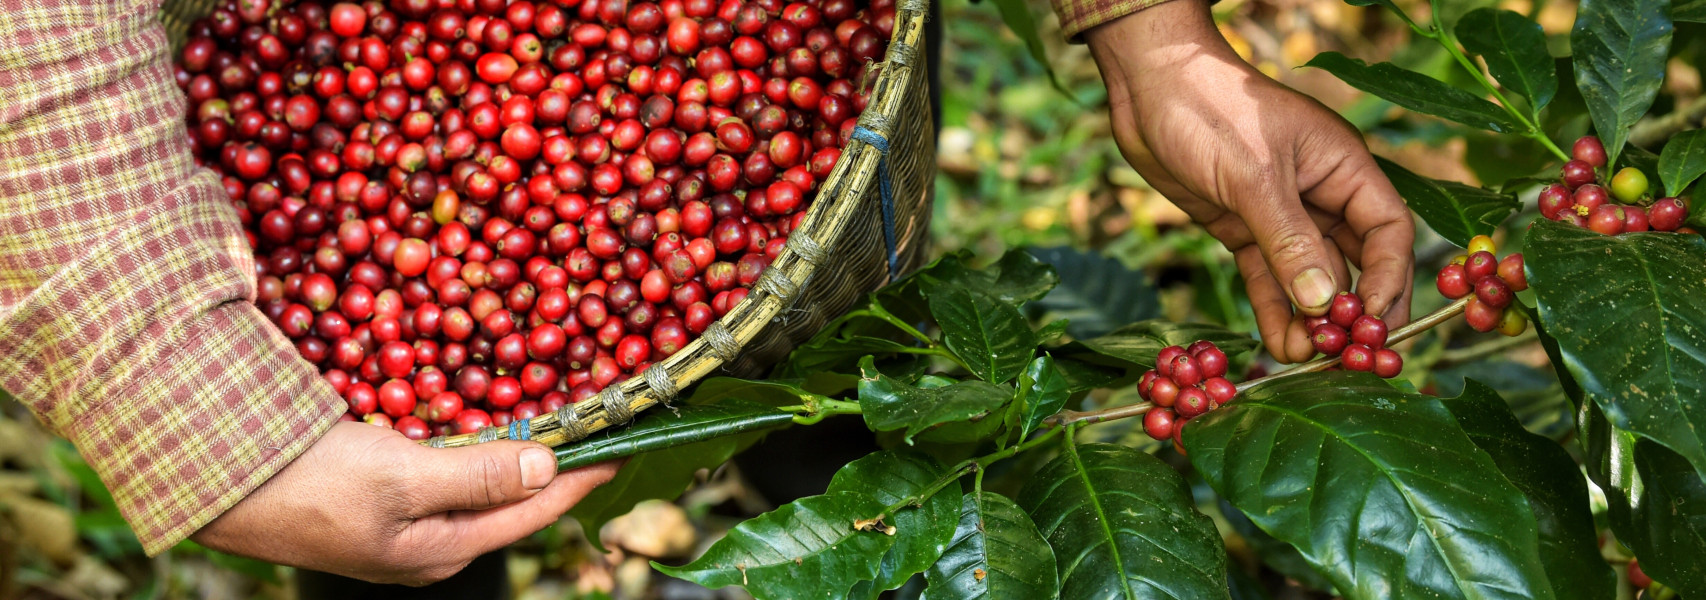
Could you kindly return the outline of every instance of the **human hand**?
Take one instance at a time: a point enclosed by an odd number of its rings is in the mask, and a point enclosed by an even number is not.
[[[1335,293],[1350,289],[1349,261],[1362,271],[1357,287],[1367,310],[1395,326],[1408,322],[1413,270],[1414,227],[1409,211],[1373,159],[1356,130],[1331,110],[1261,74],[1239,58],[1216,30],[1204,0],[1171,0],[1087,30],[1084,35],[1107,83],[1114,135],[1123,155],[1150,184],[1206,228],[1232,252],[1243,275],[1267,350],[1281,362],[1300,362],[1315,354],[1303,316],[1325,314]]]
[[[450,449],[424,448],[396,432],[361,423],[337,423],[309,449],[239,503],[191,537],[200,544],[220,551],[377,582],[421,585],[453,576],[477,556],[507,545],[554,522],[589,491],[613,477],[619,465],[606,463],[557,474],[554,453],[537,442],[497,441]]]

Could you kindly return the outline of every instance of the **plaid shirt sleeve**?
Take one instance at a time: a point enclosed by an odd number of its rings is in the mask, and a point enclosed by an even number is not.
[[[311,445],[345,409],[342,400],[254,305],[253,259],[241,225],[215,174],[194,165],[187,146],[184,97],[173,84],[166,35],[157,22],[158,0],[0,0],[0,386],[26,404],[49,427],[72,441],[113,493],[120,509],[151,556],[168,549],[231,507]]]
[[[1083,41],[1079,34],[1089,29],[1168,0],[1052,0],[1052,4],[1061,22],[1063,36],[1070,42],[1079,43]]]

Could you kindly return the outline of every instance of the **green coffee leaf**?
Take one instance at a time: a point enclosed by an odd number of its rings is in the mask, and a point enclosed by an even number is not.
[[[1582,0],[1570,35],[1577,86],[1587,105],[1595,130],[1613,161],[1622,150],[1629,130],[1649,109],[1665,77],[1665,65],[1673,31],[1667,3],[1644,0]]]
[[[1670,15],[1673,21],[1680,22],[1706,23],[1706,0],[1674,0]]]
[[[926,573],[927,586],[922,600],[1003,600],[1008,599],[1051,600],[1059,597],[1059,583],[1055,568],[1056,558],[1049,545],[1030,518],[1011,499],[989,492],[964,495],[957,528],[945,553]]]
[[[1047,418],[1060,411],[1070,394],[1066,378],[1056,366],[1054,359],[1048,355],[1035,359],[1021,376],[1019,392],[1024,399],[1024,414],[1020,429],[1020,439],[1024,438]]]
[[[1226,553],[1212,520],[1197,511],[1180,474],[1153,456],[1123,446],[1108,444],[1065,445],[1061,455],[1039,470],[1022,492],[1018,503],[1030,515],[1053,550],[1060,580],[1060,597],[1066,600],[1117,598],[1132,600],[1151,598],[1228,598]]]
[[[1706,555],[1706,482],[1685,458],[1653,442],[1611,427],[1600,407],[1590,402],[1578,411],[1578,424],[1586,471],[1606,496],[1608,520],[1619,541],[1633,550],[1646,574],[1689,597],[1706,597],[1706,563],[1699,558]]]
[[[1545,329],[1557,342],[1565,365],[1587,397],[1602,408],[1614,426],[1670,447],[1706,474],[1706,400],[1698,392],[1706,387],[1706,301],[1706,241],[1699,236],[1663,233],[1646,233],[1606,236],[1547,220],[1532,225],[1525,246],[1526,265]]]
[[[860,362],[862,377],[858,385],[858,399],[866,425],[874,431],[902,431],[909,444],[914,436],[936,425],[986,419],[1012,399],[1013,392],[1009,389],[982,381],[967,381],[941,387],[924,388],[912,386],[889,377],[877,371],[872,360],[868,357]]]
[[[652,411],[627,427],[607,429],[579,442],[556,449],[559,470],[570,469],[660,449],[685,445],[725,436],[736,435],[774,428],[793,422],[794,414],[749,401],[731,399],[715,405],[684,406],[674,410]]]
[[[912,576],[929,568],[944,553],[954,535],[962,492],[955,482],[945,487],[924,501],[922,506],[902,508],[885,521],[896,527],[895,544],[882,556],[879,574],[874,582],[872,591],[883,591],[898,588]],[[847,492],[869,495],[884,505],[891,506],[922,492],[948,471],[928,455],[908,450],[876,452],[854,461],[837,471],[827,489],[826,493]]]
[[[1556,95],[1558,83],[1553,60],[1547,51],[1545,33],[1538,23],[1513,11],[1488,8],[1480,8],[1465,14],[1455,26],[1456,36],[1467,50],[1482,57],[1493,77],[1502,85],[1529,98],[1532,114],[1537,115]]]
[[[1037,342],[1027,320],[1014,306],[982,294],[976,294],[960,289],[949,288],[936,291],[929,296],[929,307],[942,331],[942,342],[978,377],[990,383],[1004,383],[1016,376],[1034,356]]]
[[[1519,132],[1524,128],[1515,121],[1500,107],[1486,100],[1427,76],[1387,63],[1368,64],[1360,60],[1347,57],[1337,52],[1323,52],[1304,65],[1325,70],[1352,86],[1413,111],[1440,117],[1475,127],[1503,133]]]
[[[757,599],[842,598],[858,581],[876,578],[883,555],[897,538],[874,529],[866,532],[856,528],[882,512],[884,505],[865,493],[838,492],[803,498],[737,525],[689,565],[674,567],[653,562],[653,567],[667,575],[712,588],[740,585]]]
[[[974,269],[965,264],[971,259],[965,254],[950,255],[918,275],[927,296],[949,289],[959,289],[972,293],[991,297],[1003,303],[1015,305],[1043,297],[1061,281],[1052,267],[1023,250],[1016,249],[1008,251],[995,263],[981,269]]]
[[[1081,339],[1105,334],[1119,326],[1141,320],[1160,317],[1160,299],[1157,291],[1144,273],[1128,268],[1118,260],[1099,253],[1082,251],[1069,247],[1030,249],[1038,259],[1051,265],[1059,275],[1061,283],[1034,304],[1050,315],[1070,319],[1067,330],[1073,337]]]
[[[1660,153],[1657,169],[1664,186],[1665,195],[1681,196],[1688,186],[1706,172],[1706,131],[1697,129],[1679,133],[1670,139]]]
[[[1291,544],[1347,598],[1554,598],[1541,560],[1535,518],[1522,492],[1502,475],[1494,461],[1467,436],[1437,398],[1400,392],[1370,373],[1329,372],[1286,377],[1245,391],[1238,401],[1191,421],[1181,436],[1192,465],[1216,491],[1274,537]]]
[[[1405,201],[1427,224],[1444,238],[1461,247],[1465,247],[1473,236],[1491,234],[1503,221],[1520,208],[1520,203],[1514,196],[1446,180],[1436,180],[1420,176],[1397,164],[1377,156],[1376,161]]]
[[[1536,518],[1541,561],[1555,596],[1561,600],[1576,598],[1591,600],[1615,597],[1616,577],[1600,554],[1586,483],[1569,453],[1552,441],[1524,429],[1499,394],[1489,386],[1467,379],[1462,395],[1441,401],[1471,440],[1490,457],[1509,482],[1522,491]]]
[[[1152,368],[1160,351],[1171,345],[1187,346],[1199,340],[1208,340],[1215,343],[1229,358],[1255,348],[1258,344],[1250,337],[1215,325],[1171,322],[1163,320],[1150,320],[1131,324],[1104,335],[1080,341],[1062,348],[1061,352],[1088,352],[1115,360],[1142,369]]]

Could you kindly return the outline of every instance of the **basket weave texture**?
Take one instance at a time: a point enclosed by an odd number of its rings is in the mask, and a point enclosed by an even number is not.
[[[553,447],[575,442],[598,430],[632,421],[636,413],[674,398],[681,390],[716,372],[743,377],[759,374],[852,305],[859,297],[888,281],[890,255],[883,220],[883,183],[878,171],[886,171],[892,207],[896,266],[904,273],[925,259],[935,171],[935,142],[923,49],[929,0],[901,0],[896,5],[895,26],[884,60],[872,69],[870,101],[857,122],[864,131],[845,147],[838,162],[820,187],[801,226],[790,234],[785,248],[764,273],[745,300],[712,325],[700,338],[633,378],[613,384],[593,398],[538,417],[470,434],[435,437],[425,443],[437,447],[454,447],[501,439],[532,439]],[[166,0],[159,15],[175,48],[181,48],[191,22],[212,12],[217,0]]]

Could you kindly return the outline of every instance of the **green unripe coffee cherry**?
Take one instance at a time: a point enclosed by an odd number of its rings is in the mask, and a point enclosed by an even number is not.
[[[1616,173],[1611,182],[1611,191],[1616,198],[1625,203],[1635,202],[1649,190],[1649,183],[1645,174],[1637,168],[1631,167],[1625,167]]]

